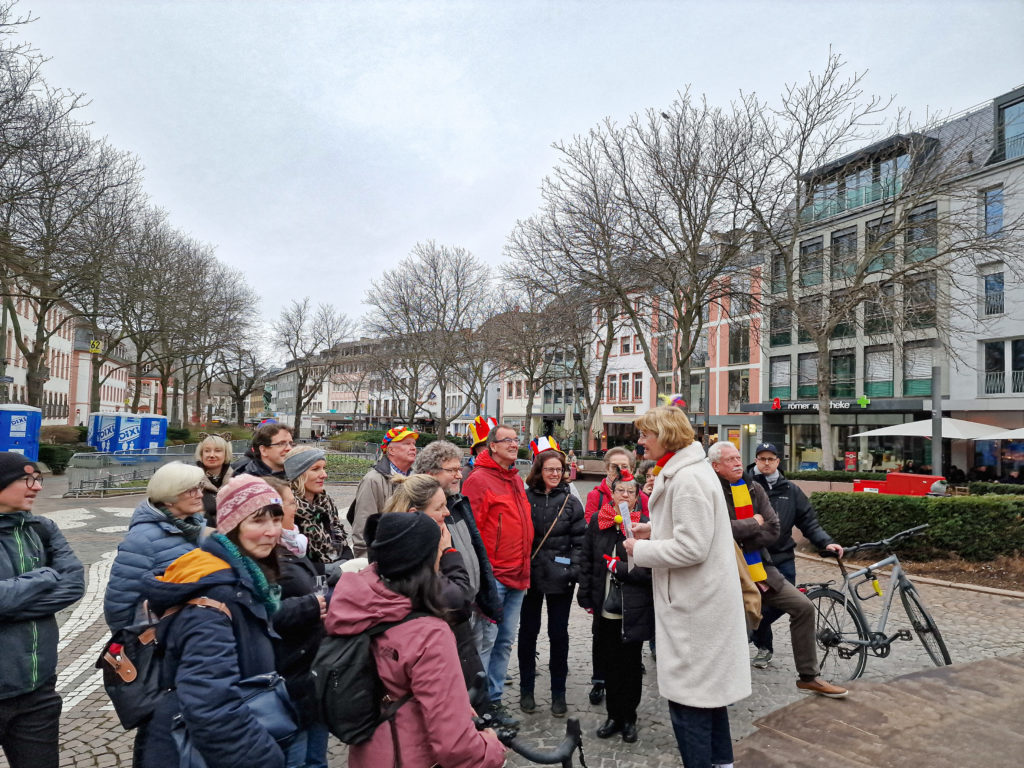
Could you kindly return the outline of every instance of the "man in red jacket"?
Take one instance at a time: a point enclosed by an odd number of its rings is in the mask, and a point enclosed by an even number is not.
[[[515,466],[519,445],[518,433],[512,427],[501,425],[489,431],[486,449],[477,456],[473,471],[464,482],[462,492],[469,501],[497,582],[497,592],[503,603],[503,620],[497,625],[478,617],[477,629],[480,634],[478,645],[483,666],[487,673],[492,712],[498,724],[515,723],[501,702],[511,647],[517,633],[521,608],[530,577],[530,549],[533,539],[533,528],[529,502],[521,479]]]

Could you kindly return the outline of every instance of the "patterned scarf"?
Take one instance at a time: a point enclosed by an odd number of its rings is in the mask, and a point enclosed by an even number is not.
[[[750,519],[755,515],[749,490],[745,482],[742,478],[736,482],[731,484],[731,493],[737,520]],[[759,551],[743,552],[752,580],[756,583],[767,581],[767,574]]]
[[[607,503],[600,508],[598,515],[598,526],[600,530],[605,530],[613,526],[621,526],[622,520],[622,516]],[[640,523],[641,509],[637,508],[630,512],[630,517],[632,524]]]
[[[270,584],[265,575],[253,559],[243,554],[234,542],[221,533],[215,533],[211,536],[224,547],[236,565],[241,565],[252,579],[257,599],[266,607],[268,615],[272,615],[280,608],[281,596],[281,587],[277,584]]]
[[[295,517],[295,526],[308,540],[307,557],[314,562],[323,563],[332,563],[344,555],[343,551],[347,545],[347,538],[335,504],[327,493],[317,493],[311,502],[302,497],[297,498],[297,509]]]
[[[676,454],[675,450],[670,452],[666,452],[660,459],[658,459],[651,471],[653,475],[657,476],[661,471],[667,462]]]
[[[179,518],[175,516],[166,509],[161,507],[160,510],[166,516],[166,521],[180,531],[184,537],[189,543],[196,544],[205,526],[205,520],[197,520],[192,516],[185,518]]]

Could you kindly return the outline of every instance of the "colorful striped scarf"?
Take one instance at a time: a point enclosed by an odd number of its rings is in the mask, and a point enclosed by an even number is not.
[[[736,482],[731,484],[731,490],[735,513],[736,520],[751,519],[754,515],[754,510],[749,490],[745,482],[742,478]],[[744,556],[751,578],[755,582],[767,582],[767,574],[759,551],[748,552],[744,551]]]
[[[669,460],[676,454],[675,450],[670,452],[666,452],[661,458],[657,460],[655,467],[653,467],[651,471],[653,475],[657,476]]]

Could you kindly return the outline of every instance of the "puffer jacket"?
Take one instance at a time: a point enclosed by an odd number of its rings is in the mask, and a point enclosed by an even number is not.
[[[792,537],[792,530],[794,526],[819,550],[823,550],[834,541],[822,528],[806,494],[796,485],[792,483],[780,472],[779,480],[770,488],[764,474],[756,472],[749,476],[767,492],[769,500],[779,519],[780,532],[778,538],[766,547],[775,565],[794,560],[795,542]]]
[[[516,469],[499,467],[488,451],[483,451],[476,458],[473,471],[465,482],[462,491],[469,501],[496,579],[511,589],[528,589],[530,581],[530,546],[533,540],[533,527],[531,514],[522,479]]]
[[[603,478],[600,484],[588,493],[585,508],[585,521],[589,524],[593,514],[599,510],[602,505],[611,503],[611,497],[612,493],[608,483],[607,478]],[[649,516],[648,501],[648,496],[640,490],[639,496],[641,501],[643,513]]]
[[[583,542],[586,532],[583,507],[577,498],[571,494],[567,484],[562,483],[549,493],[528,489],[526,493],[531,506],[531,515],[534,534],[531,549],[530,589],[540,591],[545,594],[558,594],[571,593],[579,577],[582,561]]]
[[[0,515],[0,646],[4,663],[0,664],[0,701],[36,690],[56,674],[58,629],[54,614],[81,598],[85,588],[84,569],[53,520],[21,511]]]
[[[457,493],[447,497],[447,507],[450,515],[447,524],[453,536],[453,542],[457,539],[468,538],[471,543],[471,548],[477,564],[476,578],[478,586],[475,599],[476,605],[484,615],[496,622],[501,622],[503,614],[503,604],[498,595],[493,570],[479,531],[476,524],[469,501],[462,495]],[[463,552],[468,567],[469,560]],[[474,575],[471,571],[470,576],[472,582]]]
[[[387,630],[371,642],[379,676],[386,692],[394,700],[412,692],[413,697],[398,710],[393,721],[403,768],[425,768],[437,764],[450,768],[497,768],[503,764],[505,749],[493,735],[477,731],[472,722],[472,712],[460,670],[455,641],[450,627],[440,618],[429,616],[411,620]],[[326,621],[327,633],[337,635],[350,635],[362,632],[380,623],[402,620],[412,609],[411,600],[386,588],[372,565],[359,572],[343,573],[334,592]],[[395,765],[395,750],[391,725],[380,726],[369,741],[349,748],[349,768],[380,768]]]
[[[168,521],[167,516],[147,500],[142,500],[133,513],[128,532],[120,544],[112,566],[104,600],[104,618],[112,632],[131,625],[140,619],[142,579],[146,574],[160,573],[179,557],[198,546],[201,542],[190,543],[181,531]],[[205,521],[204,514],[198,513],[191,517],[200,524]]]
[[[392,477],[391,463],[386,455],[365,474],[357,487],[355,497],[348,514],[348,519],[352,526],[352,547],[355,557],[365,557],[367,553],[367,546],[364,533],[368,519],[373,515],[382,513],[386,502],[394,492]]]
[[[238,680],[275,671],[274,638],[266,606],[257,599],[252,579],[241,563],[235,560],[215,537],[211,537],[199,548],[186,553],[172,563],[161,577],[150,573],[143,578],[143,595],[158,614],[202,595],[226,604],[231,613],[231,619],[215,608],[187,605],[159,626],[158,639],[164,649],[161,683],[172,690],[160,699],[149,725],[143,761],[147,768],[178,768],[178,755],[171,734],[172,719],[180,713],[209,768],[231,768],[244,765],[259,768],[283,768],[285,760],[281,749],[246,707],[235,684]]]
[[[654,638],[655,626],[651,569],[634,565],[633,569],[628,569],[626,552],[622,544],[625,537],[616,525],[601,531],[596,515],[587,526],[582,552],[583,566],[581,570],[578,603],[585,609],[599,616],[606,597],[606,584],[607,564],[603,555],[618,556],[620,560],[613,577],[622,587],[622,642],[640,642]],[[647,523],[649,519],[646,514],[641,514],[640,522]]]

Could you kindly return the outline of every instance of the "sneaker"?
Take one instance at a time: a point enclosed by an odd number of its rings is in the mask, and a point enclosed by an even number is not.
[[[764,649],[758,649],[752,661],[752,666],[759,669],[764,669],[768,667],[773,655],[772,651]]]
[[[511,715],[511,714],[500,701],[493,702],[489,713],[491,722],[490,727],[498,728],[496,727],[515,728],[519,726],[519,721]]]
[[[556,717],[562,717],[566,715],[567,711],[567,706],[564,692],[561,694],[552,694],[551,714]]]
[[[527,693],[523,692],[520,697],[520,709],[526,713],[532,713],[536,711],[536,703],[533,693]]]
[[[842,687],[826,682],[820,678],[816,678],[810,681],[798,680],[796,684],[797,688],[804,692],[813,693],[832,698],[842,698],[848,696],[848,690]]]

